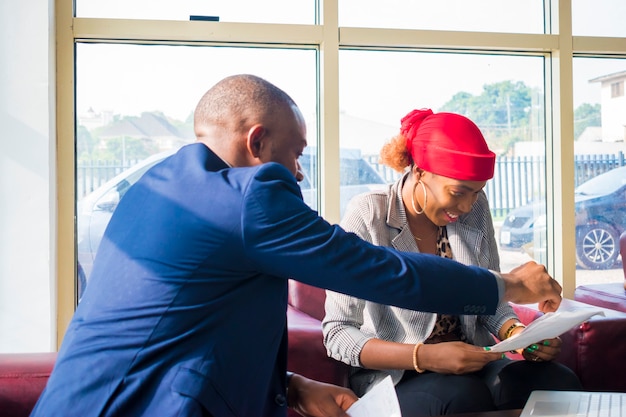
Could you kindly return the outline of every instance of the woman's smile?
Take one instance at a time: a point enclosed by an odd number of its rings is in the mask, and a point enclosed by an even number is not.
[[[458,214],[454,214],[451,212],[445,209],[444,208],[444,212],[448,221],[448,222],[452,223],[458,220],[459,216]]]

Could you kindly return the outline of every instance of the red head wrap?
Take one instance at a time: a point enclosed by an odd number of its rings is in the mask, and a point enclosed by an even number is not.
[[[489,148],[479,128],[469,119],[461,115],[453,113],[433,113],[431,109],[412,110],[401,121],[401,134],[405,137],[408,150],[414,163],[419,167],[432,173],[459,180],[486,181],[493,177],[495,164],[495,155]]]

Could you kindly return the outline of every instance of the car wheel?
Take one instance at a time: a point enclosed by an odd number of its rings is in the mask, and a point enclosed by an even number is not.
[[[578,231],[576,245],[577,264],[581,267],[587,269],[606,269],[611,268],[614,264],[618,255],[618,241],[619,237],[617,232],[611,225],[601,222],[581,227]]]

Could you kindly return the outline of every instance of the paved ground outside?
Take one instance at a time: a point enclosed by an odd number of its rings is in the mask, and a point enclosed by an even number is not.
[[[578,268],[576,270],[576,278],[577,286],[591,284],[593,283],[598,284],[602,283],[623,282],[624,280],[624,272],[622,268],[621,262],[617,262],[615,266],[611,269],[603,270],[589,270]],[[512,251],[500,250],[501,264],[501,271],[506,272],[532,259],[531,257],[521,251]]]
[[[619,282],[624,282],[624,270],[623,272],[621,257],[619,257],[613,268],[604,270],[589,270],[578,268],[576,270],[576,278],[577,286],[583,285]],[[517,250],[513,251],[500,249],[501,269],[503,272],[507,272],[516,267],[532,259],[529,255],[521,250]],[[499,225],[497,222],[494,224],[496,239],[499,235]],[[559,277],[554,277],[558,280]]]

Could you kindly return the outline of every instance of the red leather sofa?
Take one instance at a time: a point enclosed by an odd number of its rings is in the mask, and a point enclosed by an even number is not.
[[[624,281],[613,283],[591,284],[577,287],[574,295],[574,299],[592,305],[616,310],[626,312],[626,231],[620,235],[620,251],[622,262],[622,267],[624,271]]]
[[[575,289],[574,298],[575,300],[596,306],[626,312],[626,290],[621,282],[620,283],[592,284],[580,286]]]
[[[594,316],[588,321],[562,335],[564,347],[557,361],[569,367],[578,375],[585,389],[592,391],[617,391],[626,392],[626,360],[626,313],[593,306],[573,300],[564,299],[561,308],[595,308],[603,311],[606,316]],[[337,367],[333,373],[320,374],[319,364],[328,365],[327,361],[318,356],[321,350],[324,354],[321,327],[321,321],[324,315],[325,291],[298,282],[290,281],[289,309],[289,367],[307,376],[342,385],[346,383],[349,369],[342,363],[335,361],[333,366]],[[292,316],[295,312],[300,316],[303,312],[316,322],[317,334],[307,346],[312,351],[306,354],[302,351],[297,350],[291,345],[292,339],[298,333],[292,327]],[[542,314],[535,305],[512,305],[521,321],[527,324]]]
[[[57,354],[53,352],[31,353],[0,354],[0,417],[25,417],[29,415],[45,385],[55,362]]]
[[[592,391],[617,391],[626,392],[626,362],[624,358],[626,354],[626,313],[603,308],[606,317],[594,316],[588,321],[562,335],[564,347],[558,360],[576,372],[585,389]],[[347,386],[349,367],[344,364],[329,358],[323,345],[321,323],[324,313],[325,291],[292,280],[290,287],[288,312],[289,340],[288,366],[290,370],[321,381]],[[0,354],[0,417],[27,417],[45,385],[56,358],[56,353],[35,353],[31,354]],[[541,315],[534,305],[513,305],[522,322],[528,323]],[[572,300],[563,300],[563,306],[569,308],[588,308],[592,306]],[[297,416],[296,412],[290,411],[290,416]]]
[[[321,326],[321,321],[324,316],[324,309],[325,291],[321,289],[294,281],[290,281],[289,293],[288,318],[289,343],[288,352],[288,369],[292,371],[320,381],[343,386],[348,386],[349,366],[328,357],[323,341]]]

